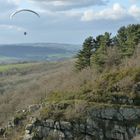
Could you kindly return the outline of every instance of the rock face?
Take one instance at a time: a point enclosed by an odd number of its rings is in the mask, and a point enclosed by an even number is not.
[[[90,109],[87,113],[87,117],[86,117],[85,121],[73,121],[69,122],[63,121],[47,120],[43,120],[33,119],[30,124],[27,125],[25,131],[25,135],[23,140],[51,140],[49,139],[56,140],[132,140],[135,136],[139,134],[138,124],[140,124],[140,109],[136,108],[126,108],[115,107],[117,108],[111,107],[94,108],[96,107]]]

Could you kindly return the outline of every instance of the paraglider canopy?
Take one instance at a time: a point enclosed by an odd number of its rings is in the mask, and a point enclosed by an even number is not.
[[[10,15],[10,19],[13,19],[14,16],[19,13],[24,12],[30,12],[34,14],[39,17],[41,16],[36,12],[32,10],[28,9],[21,9],[23,10],[19,10],[14,12]]]

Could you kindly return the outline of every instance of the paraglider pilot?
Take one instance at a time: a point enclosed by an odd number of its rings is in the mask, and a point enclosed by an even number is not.
[[[27,32],[24,32],[25,37],[27,34]]]

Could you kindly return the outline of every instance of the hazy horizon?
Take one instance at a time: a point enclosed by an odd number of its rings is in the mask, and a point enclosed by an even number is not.
[[[10,42],[8,43],[1,43],[0,41],[0,46],[3,45],[22,45],[26,44],[24,45],[29,44],[61,44],[74,45],[81,45],[82,47],[82,43],[80,44],[76,43],[78,44],[74,43],[76,44],[72,43],[69,43],[65,42],[67,43],[59,42],[17,42],[13,43],[15,42],[11,43]]]

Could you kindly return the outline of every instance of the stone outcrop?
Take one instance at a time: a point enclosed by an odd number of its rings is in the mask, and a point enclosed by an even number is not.
[[[83,121],[74,121],[74,120],[69,122],[65,121],[46,120],[32,119],[30,124],[27,125],[25,129],[25,133],[24,138],[23,140],[44,140],[48,139],[61,140],[132,140],[135,136],[139,134],[139,130],[138,125],[140,122],[140,110],[139,108],[121,107],[101,107],[99,108],[95,107],[88,110],[86,119]]]

